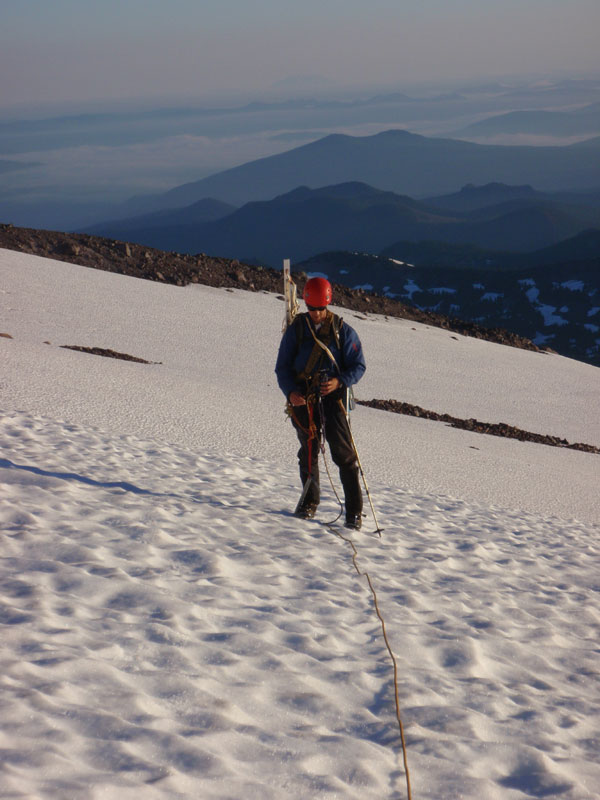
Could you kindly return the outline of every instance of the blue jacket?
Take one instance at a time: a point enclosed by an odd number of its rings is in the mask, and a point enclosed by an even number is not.
[[[309,314],[300,314],[299,319],[288,327],[281,340],[275,370],[279,387],[288,399],[292,391],[297,390],[304,394],[307,385],[298,377],[306,365],[315,345],[314,339],[309,329],[310,319]],[[343,321],[339,331],[339,348],[333,336],[328,346],[338,365],[339,371],[324,352],[319,369],[325,370],[329,376],[339,378],[344,387],[349,387],[358,382],[366,370],[366,366],[360,340],[355,330]],[[299,349],[298,344],[297,325],[304,325]]]

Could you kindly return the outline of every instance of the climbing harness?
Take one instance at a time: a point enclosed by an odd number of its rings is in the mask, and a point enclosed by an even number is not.
[[[325,437],[324,433],[326,424],[326,420],[324,404],[322,402],[322,396],[320,392],[318,393],[319,413],[319,417],[321,424],[321,434],[319,438],[320,448],[330,485],[339,505],[340,509],[336,517],[327,524],[333,525],[340,518],[344,511],[344,504],[341,500],[334,483],[329,467],[328,461],[326,456],[325,441]]]
[[[340,343],[339,336],[339,332],[343,320],[329,310],[325,319],[319,328],[319,337],[314,330],[309,315],[302,315],[295,324],[301,329],[297,332],[302,333],[302,318],[306,320],[307,325],[315,343],[301,377],[312,375],[319,360],[322,360],[324,353],[328,357],[338,374],[342,373],[333,354],[329,348],[325,343],[325,340],[330,340],[333,334],[339,349]]]
[[[308,473],[301,495],[296,507],[295,513],[299,512],[303,505],[312,481],[312,461],[313,447],[315,439],[322,455],[330,485],[340,507],[339,513],[329,524],[335,523],[343,513],[344,505],[340,498],[332,478],[326,454],[325,443],[325,436],[326,416],[318,381],[307,393],[306,403],[308,426],[303,426],[290,402],[287,406],[286,411],[295,424],[307,437]],[[315,407],[318,407],[318,412],[319,427],[315,422],[314,415]]]

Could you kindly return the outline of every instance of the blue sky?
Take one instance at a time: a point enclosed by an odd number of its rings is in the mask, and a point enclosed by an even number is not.
[[[600,26],[599,0],[326,0],[92,0],[12,0],[3,4],[0,37],[1,108],[17,105],[184,97],[211,98],[236,94],[265,95],[274,88],[314,92],[319,89],[397,87],[430,81],[474,80],[495,76],[600,72],[597,37]]]

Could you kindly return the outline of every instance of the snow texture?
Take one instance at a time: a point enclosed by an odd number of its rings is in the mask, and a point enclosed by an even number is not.
[[[272,373],[284,306],[274,295],[157,284],[0,250],[0,334],[1,351],[0,562],[1,797],[88,800],[160,800],[195,797],[205,800],[405,799],[406,787],[394,705],[393,671],[366,580],[354,570],[350,545],[317,521],[301,522],[290,515],[299,493],[293,435]],[[398,686],[414,800],[522,800],[529,797],[592,800],[600,796],[598,651],[600,546],[599,456],[460,431],[441,424],[357,407],[352,425],[384,535],[372,535],[373,520],[352,537],[360,566],[372,579],[398,666]],[[504,347],[399,320],[342,312],[363,339],[369,369],[356,391],[359,398],[392,397],[461,416],[500,422],[600,445],[600,370],[568,359]],[[137,364],[59,348],[62,344],[109,348],[162,364]],[[334,519],[338,508],[326,485],[319,518]]]

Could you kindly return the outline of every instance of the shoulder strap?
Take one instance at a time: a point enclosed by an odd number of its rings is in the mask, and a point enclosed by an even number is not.
[[[296,355],[299,351],[304,337],[304,318],[315,343],[301,376],[306,376],[311,375],[319,359],[326,355],[339,373],[340,368],[333,354],[327,345],[321,339],[317,337],[314,331],[308,314],[304,313],[296,315],[293,323],[296,330]],[[332,335],[335,340],[337,348],[341,351],[340,338],[340,333],[343,323],[343,319],[338,315],[331,313],[330,322],[328,331],[330,340]]]
[[[305,313],[298,313],[294,318],[292,323],[294,326],[296,333],[296,354],[299,350],[303,341],[304,331],[304,325],[301,323],[304,317],[309,316]],[[340,348],[340,334],[343,324],[343,318],[337,315],[332,313],[332,324],[331,329],[333,333],[337,347]]]
[[[340,341],[340,333],[343,323],[343,318],[333,313],[332,328],[336,343],[337,348],[341,350]]]
[[[314,340],[315,344],[313,350],[305,368],[305,373],[310,374],[312,371],[319,357],[325,353],[328,357],[339,373],[340,369],[334,356],[329,348],[316,334],[309,319],[307,321],[309,330]],[[335,315],[332,314],[330,319],[323,324],[326,325],[329,323],[329,331],[333,328],[335,336],[335,328],[334,319]]]

